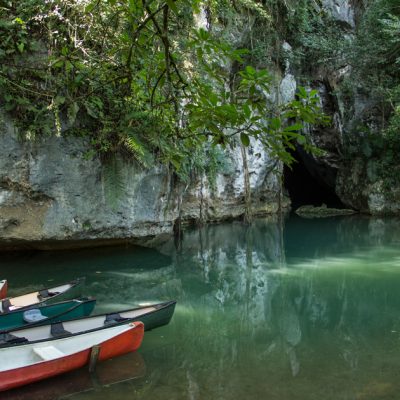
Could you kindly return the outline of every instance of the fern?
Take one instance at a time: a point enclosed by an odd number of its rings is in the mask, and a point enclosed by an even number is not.
[[[152,167],[154,160],[151,154],[143,143],[133,134],[129,134],[124,140],[124,144],[130,153],[134,158],[142,167],[147,168]]]

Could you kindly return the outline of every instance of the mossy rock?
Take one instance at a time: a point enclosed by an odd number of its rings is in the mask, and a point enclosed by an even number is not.
[[[356,211],[349,209],[345,209],[329,208],[324,204],[320,205],[322,206],[317,206],[307,205],[299,207],[295,212],[301,217],[310,218],[319,218],[336,216],[345,215],[351,215],[356,213]]]

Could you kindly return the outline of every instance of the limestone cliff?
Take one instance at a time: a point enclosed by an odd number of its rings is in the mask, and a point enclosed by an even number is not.
[[[50,137],[39,140],[20,142],[13,124],[3,123],[0,135],[0,248],[7,249],[22,247],[44,248],[58,246],[85,246],[127,240],[143,243],[163,234],[172,234],[175,221],[215,221],[241,217],[245,211],[245,191],[243,159],[239,149],[226,153],[231,170],[217,176],[215,184],[211,185],[205,176],[194,177],[189,185],[178,181],[167,168],[160,166],[144,171],[128,161],[116,160],[119,165],[116,184],[108,178],[107,166],[97,158],[87,160],[85,156],[89,145],[84,139],[73,137]],[[279,180],[275,169],[276,161],[268,157],[266,152],[254,145],[248,148],[246,159],[253,211],[258,214],[274,213],[278,211],[279,191]]]

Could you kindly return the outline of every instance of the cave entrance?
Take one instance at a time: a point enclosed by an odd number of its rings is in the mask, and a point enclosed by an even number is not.
[[[336,194],[334,190],[336,178],[336,169],[319,163],[311,156],[299,147],[291,153],[295,161],[291,167],[284,166],[284,186],[288,193],[292,203],[292,210],[295,210],[301,206],[306,205],[320,206],[325,203],[328,207],[343,209],[344,205]]]

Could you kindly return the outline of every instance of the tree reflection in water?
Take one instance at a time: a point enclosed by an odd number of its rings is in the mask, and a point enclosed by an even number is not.
[[[395,399],[400,388],[398,373],[400,361],[400,299],[398,292],[400,281],[400,230],[398,221],[359,217],[333,218],[321,220],[306,220],[292,217],[285,222],[284,233],[280,230],[278,222],[272,219],[258,219],[251,224],[229,223],[185,230],[179,252],[175,252],[173,242],[163,244],[153,256],[146,255],[142,262],[136,252],[125,254],[122,262],[118,250],[107,250],[109,264],[88,269],[88,293],[98,297],[99,309],[113,310],[135,303],[176,298],[178,305],[171,325],[147,333],[140,352],[146,364],[146,375],[136,380],[74,396],[73,399],[199,399],[354,400]],[[74,268],[78,270],[80,261],[77,256]],[[159,260],[153,264],[148,260]]]

